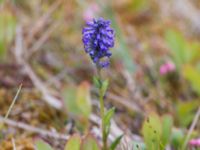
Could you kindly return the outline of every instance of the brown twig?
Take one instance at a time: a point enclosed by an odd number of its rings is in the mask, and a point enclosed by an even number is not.
[[[16,59],[17,63],[21,65],[25,71],[25,72],[30,78],[32,82],[38,90],[40,90],[43,96],[43,99],[49,104],[55,108],[59,109],[63,106],[62,105],[61,101],[56,98],[52,95],[50,93],[46,86],[44,84],[35,73],[32,69],[30,65],[26,61],[22,55],[24,51],[22,50],[24,49],[23,44],[24,42],[23,37],[22,28],[23,27],[19,26],[18,27],[16,30],[16,39],[14,52]]]
[[[22,84],[21,84],[12,102],[5,116],[5,119],[7,119],[16,101],[21,90],[22,86]]]
[[[200,116],[200,107],[199,107],[196,113],[192,123],[186,137],[184,142],[183,147],[182,149],[185,150],[185,149],[187,145],[193,130],[194,130],[194,129],[196,125],[199,120]]]
[[[42,94],[45,101],[49,104],[55,108],[59,109],[63,106],[62,105],[61,101],[56,98],[50,94],[50,93],[44,84],[37,76],[34,72],[29,64],[24,62],[23,65],[25,71],[30,78],[37,89],[41,91]]]
[[[134,101],[132,101],[129,99],[127,99],[121,96],[119,96],[110,92],[108,92],[106,93],[107,99],[107,100],[121,105],[122,106],[134,112],[141,113],[139,114],[145,115],[145,111],[141,108],[141,106]],[[64,70],[54,77],[55,79],[56,77],[57,82],[61,82],[59,81],[61,80],[65,77],[66,77],[65,75],[70,72],[71,73],[73,73],[73,71],[69,71],[69,69],[66,69]],[[97,93],[97,91],[93,86],[92,91],[92,92]],[[69,84],[76,84],[71,80],[72,83]],[[49,84],[48,82],[47,84]]]
[[[46,136],[51,137],[57,139],[67,140],[69,137],[68,135],[62,134],[55,132],[53,132],[39,128],[23,123],[14,121],[15,120],[8,119],[4,119],[4,117],[0,116],[0,122],[3,123],[7,124],[7,125],[19,128],[24,130],[28,130],[27,131],[39,134],[43,136]]]
[[[134,112],[136,112],[144,115],[145,111],[144,113],[144,110],[141,109],[138,105],[131,101],[120,96],[118,96],[109,92],[107,94],[108,100],[115,102],[133,111]]]
[[[16,150],[16,147],[15,140],[16,139],[12,138],[12,142],[13,150]]]

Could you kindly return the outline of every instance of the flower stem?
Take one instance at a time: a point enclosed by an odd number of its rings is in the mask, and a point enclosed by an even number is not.
[[[100,97],[99,95],[100,103],[100,109],[102,121],[101,123],[102,125],[102,131],[103,145],[103,150],[107,150],[107,141],[105,129],[104,118],[103,120],[104,116],[104,97],[103,99],[104,96],[101,89],[99,91]]]
[[[99,93],[100,107],[101,122],[102,128],[102,133],[103,145],[103,149],[101,150],[107,150],[107,140],[105,127],[104,118],[104,112],[105,114],[104,110],[105,112],[104,107],[104,93],[102,87],[102,86],[99,88]],[[103,82],[101,75],[101,69],[97,69],[98,76],[101,83],[102,84]]]

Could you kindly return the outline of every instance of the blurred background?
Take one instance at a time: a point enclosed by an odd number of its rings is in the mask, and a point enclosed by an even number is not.
[[[200,123],[199,119],[200,109],[200,1],[196,0],[98,0],[36,0],[32,1],[24,0],[0,0],[0,122],[2,123],[18,90],[17,100],[14,105],[6,120],[6,124],[0,127],[0,150],[8,150],[13,148],[13,138],[18,149],[34,149],[34,142],[40,139],[47,142],[55,149],[64,149],[67,137],[59,138],[47,136],[29,128],[25,129],[18,124],[21,123],[38,129],[61,133],[69,136],[75,133],[82,135],[89,132],[94,135],[97,141],[101,138],[99,135],[100,127],[98,123],[99,109],[98,97],[92,79],[96,72],[95,67],[89,57],[84,51],[82,40],[82,29],[86,21],[101,17],[110,20],[115,31],[116,44],[112,51],[111,66],[103,71],[103,77],[109,79],[109,87],[106,97],[106,108],[116,107],[116,112],[113,121],[113,126],[109,141],[123,133],[126,140],[122,140],[122,145],[130,145],[149,150],[149,142],[155,135],[151,132],[157,130],[155,144],[162,142],[168,150],[198,149],[198,145],[189,141],[200,138]],[[153,121],[147,124],[150,117]]]

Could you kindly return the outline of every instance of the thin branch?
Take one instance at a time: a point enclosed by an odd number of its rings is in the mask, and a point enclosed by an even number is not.
[[[7,119],[16,101],[21,90],[22,86],[22,84],[21,84],[12,102],[5,116],[5,119]]]
[[[199,107],[196,113],[192,123],[186,137],[184,142],[182,150],[183,149],[184,150],[186,147],[192,133],[192,132],[194,129],[196,125],[199,120],[200,114],[200,107]]]
[[[115,102],[122,105],[127,108],[133,111],[135,111],[139,113],[144,115],[145,111],[144,113],[144,110],[143,110],[135,103],[129,100],[122,97],[116,95],[109,92],[106,93],[108,94],[106,94],[108,98],[108,100]]]
[[[40,80],[32,69],[30,65],[26,61],[23,57],[22,53],[24,52],[23,49],[24,49],[23,44],[24,44],[23,33],[22,27],[19,25],[16,31],[16,35],[15,48],[13,52],[15,55],[17,63],[21,65],[25,71],[26,73],[30,78],[32,82],[38,90],[40,90],[42,94],[44,100],[49,104],[55,108],[60,109],[62,106],[62,104],[60,100],[59,100],[55,97],[51,95],[47,88],[41,80]]]
[[[13,137],[12,140],[13,150],[18,150],[16,148],[15,139]]]
[[[0,122],[4,123],[10,126],[19,128],[24,130],[28,130],[27,131],[39,134],[43,136],[51,137],[57,139],[68,140],[69,138],[69,136],[64,134],[61,134],[57,132],[53,132],[39,128],[32,126],[29,125],[24,123],[13,121],[15,120],[7,119],[3,118],[5,117],[0,116]]]
[[[40,80],[34,72],[29,64],[24,62],[23,65],[26,72],[32,81],[36,88],[40,90],[42,94],[45,101],[49,104],[55,108],[59,109],[63,106],[62,105],[61,101],[56,98],[50,94],[48,90],[41,80]]]

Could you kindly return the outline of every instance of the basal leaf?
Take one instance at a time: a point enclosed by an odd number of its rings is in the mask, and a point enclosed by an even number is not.
[[[115,150],[120,142],[123,136],[122,134],[121,136],[117,137],[113,142],[111,145],[109,150]]]
[[[90,90],[90,86],[88,82],[82,82],[81,84],[76,87],[74,86],[69,87],[64,90],[63,95],[65,101],[65,105],[68,111],[69,112],[74,115],[76,115],[82,117],[88,118],[91,112],[92,107],[91,104]]]
[[[81,112],[78,106],[77,107],[76,98],[77,88],[75,86],[71,86],[66,88],[65,88],[63,92],[64,102],[66,108],[68,112],[74,115],[78,115],[82,113]]]
[[[174,129],[173,128],[172,133],[171,143],[174,148],[175,149],[179,150],[181,147],[183,143],[185,135],[184,137],[184,135],[182,130],[178,129]]]
[[[172,127],[173,125],[173,121],[172,116],[168,115],[166,115],[162,117],[162,129],[161,142],[164,148],[167,144],[168,144],[170,139]]]
[[[45,142],[41,140],[37,140],[35,143],[36,147],[36,150],[53,150],[50,145]]]
[[[77,90],[76,101],[76,103],[81,112],[84,117],[88,118],[91,113],[92,109],[91,101],[90,92],[90,84],[87,82],[83,82],[78,86]]]
[[[81,145],[81,150],[100,150],[100,148],[96,139],[91,135],[87,135],[83,141]]]
[[[162,129],[160,117],[154,113],[151,113],[145,122],[143,123],[142,132],[146,146],[148,147],[148,150],[152,150],[159,149],[161,143],[160,142],[161,135]]]
[[[75,135],[71,137],[68,141],[66,145],[64,150],[80,150],[81,144],[81,137],[77,135]]]

